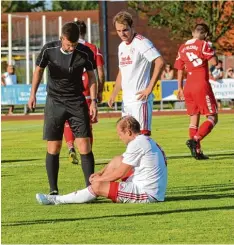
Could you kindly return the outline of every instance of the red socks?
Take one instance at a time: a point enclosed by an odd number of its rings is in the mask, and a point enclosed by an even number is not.
[[[189,135],[190,139],[193,139],[196,134],[198,130],[197,126],[193,125],[190,124],[189,127]]]
[[[199,128],[195,136],[195,139],[201,140],[210,133],[214,126],[214,125],[211,121],[207,120],[206,120]]]
[[[66,120],[64,127],[64,137],[67,145],[69,149],[74,148],[74,142],[75,138],[72,132],[68,122]]]

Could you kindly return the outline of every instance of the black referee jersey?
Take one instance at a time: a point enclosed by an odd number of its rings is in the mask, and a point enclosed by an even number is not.
[[[42,68],[48,66],[49,74],[49,80],[47,86],[47,94],[57,99],[62,98],[76,98],[83,97],[82,94],[83,90],[84,90],[82,78],[84,68],[89,71],[96,69],[96,64],[94,59],[94,55],[90,48],[84,45],[79,43],[75,49],[71,54],[66,54],[61,51],[61,41],[55,41],[45,44],[36,60],[36,65]]]

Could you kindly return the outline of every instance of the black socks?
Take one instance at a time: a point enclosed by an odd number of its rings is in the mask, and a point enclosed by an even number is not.
[[[57,182],[58,178],[59,166],[59,154],[53,155],[47,152],[46,159],[46,168],[49,182],[50,188],[50,192],[57,191],[58,193],[58,187]]]
[[[94,173],[94,158],[92,150],[90,153],[86,154],[80,154],[81,158],[81,164],[85,179],[86,184],[87,188],[90,184],[89,179],[90,175]]]

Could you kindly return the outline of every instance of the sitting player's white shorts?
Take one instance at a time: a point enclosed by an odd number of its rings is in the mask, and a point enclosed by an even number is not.
[[[151,129],[152,116],[153,104],[153,100],[150,100],[142,102],[142,101],[131,103],[126,104],[122,103],[122,116],[132,115],[140,124],[141,128],[141,132],[146,135],[148,131],[150,133],[147,135],[150,135]]]
[[[110,198],[113,202],[130,203],[145,203],[156,202],[158,201],[143,191],[136,185],[132,182],[110,182],[110,188],[108,196],[109,200]]]

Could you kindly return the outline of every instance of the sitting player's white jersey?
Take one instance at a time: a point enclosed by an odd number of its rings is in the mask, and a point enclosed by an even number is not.
[[[166,191],[167,183],[167,168],[166,161],[164,153],[160,147],[149,137],[144,135],[138,135],[134,140],[129,143],[125,152],[123,155],[123,159],[122,162],[129,165],[133,166],[134,172],[125,182],[132,182],[136,185],[141,188],[142,191],[155,198],[159,201],[164,201]]]
[[[151,62],[155,59],[161,56],[159,52],[149,40],[139,34],[135,34],[135,35],[131,43],[127,44],[124,40],[119,46],[118,54],[119,62],[119,67],[121,72],[122,80],[121,80],[123,95],[123,101],[125,104],[135,102],[140,102],[136,98],[140,96],[135,94],[142,90],[146,89],[150,81],[150,76]],[[153,93],[148,98],[148,100],[153,100]]]

